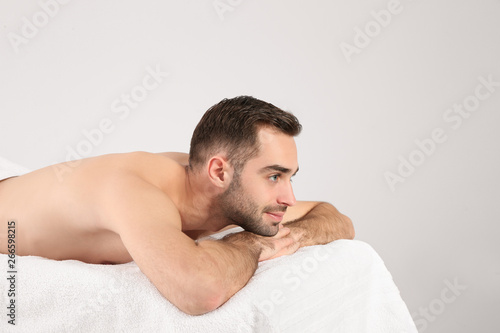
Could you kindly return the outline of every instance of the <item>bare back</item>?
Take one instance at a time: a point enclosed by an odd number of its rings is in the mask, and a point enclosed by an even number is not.
[[[129,179],[137,179],[172,195],[181,191],[185,180],[185,166],[187,162],[187,154],[175,153],[156,154],[141,152],[122,154],[114,154],[85,159],[77,165],[71,162],[43,168],[25,175],[0,181],[0,244],[6,244],[7,236],[7,221],[16,221],[16,254],[21,255],[33,255],[56,259],[75,259],[91,263],[124,263],[132,260],[119,235],[102,215],[102,194],[119,182],[125,182]],[[0,253],[6,253],[7,247],[2,245]]]

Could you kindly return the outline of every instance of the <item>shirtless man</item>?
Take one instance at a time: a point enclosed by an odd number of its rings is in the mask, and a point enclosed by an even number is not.
[[[143,152],[105,155],[81,160],[76,166],[74,161],[48,167],[20,176],[0,181],[0,220],[4,224],[0,232],[1,253],[7,253],[7,221],[16,221],[16,255],[34,255],[58,260],[75,259],[90,263],[125,263],[134,260],[141,270],[170,302],[186,313],[195,315],[213,311],[246,285],[261,261],[292,253],[302,246],[327,243],[340,238],[354,238],[352,222],[328,203],[310,202],[296,202],[290,180],[298,170],[296,145],[293,137],[299,134],[301,126],[294,116],[270,104],[251,97],[243,96],[221,101],[207,111],[194,131],[189,154],[171,153],[156,154]],[[230,225],[240,225],[245,231],[229,235],[220,240],[195,240]],[[61,166],[68,170],[62,179],[55,173]]]

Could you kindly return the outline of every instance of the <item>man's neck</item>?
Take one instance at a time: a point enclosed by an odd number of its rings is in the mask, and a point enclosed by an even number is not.
[[[183,194],[178,197],[177,207],[181,216],[182,226],[182,231],[197,230],[217,231],[228,225],[225,220],[218,211],[216,203],[217,194],[206,180],[198,173],[193,171],[186,167],[185,175],[185,182]]]

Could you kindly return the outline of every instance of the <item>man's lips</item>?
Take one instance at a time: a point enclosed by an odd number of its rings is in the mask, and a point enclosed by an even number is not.
[[[279,222],[281,222],[285,213],[283,212],[266,212],[267,215],[271,217],[274,221]]]

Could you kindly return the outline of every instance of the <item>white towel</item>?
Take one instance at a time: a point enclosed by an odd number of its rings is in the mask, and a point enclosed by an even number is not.
[[[5,314],[1,316],[0,331],[5,332],[205,332],[375,332],[416,332],[416,328],[393,280],[380,258],[368,244],[353,240],[339,240],[323,246],[313,246],[300,249],[297,253],[260,263],[256,272],[247,285],[217,310],[201,316],[189,316],[180,311],[163,297],[133,262],[121,265],[94,265],[72,260],[56,261],[33,256],[17,257],[16,294],[16,326],[8,325]],[[5,276],[1,284],[2,305],[6,306],[9,301]],[[7,267],[7,255],[0,255],[0,267]]]
[[[8,178],[21,175],[31,171],[26,168],[13,162],[6,159],[0,156],[0,181],[5,179]]]
[[[121,265],[95,265],[73,260],[57,261],[34,256],[17,257],[13,296],[8,270],[8,255],[0,255],[0,267],[4,267],[4,277],[0,277],[2,315],[0,321],[0,332],[225,332],[399,332],[416,332],[416,328],[393,280],[379,256],[368,244],[360,241],[339,240],[326,245],[303,248],[293,254],[260,263],[256,272],[247,285],[217,310],[201,316],[189,316],[180,311],[163,297],[133,262]],[[29,170],[0,157],[0,179],[23,174]],[[8,323],[11,318],[5,315],[11,311],[6,306],[15,301],[15,326]],[[233,229],[212,236],[217,238],[239,229]]]

